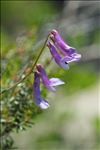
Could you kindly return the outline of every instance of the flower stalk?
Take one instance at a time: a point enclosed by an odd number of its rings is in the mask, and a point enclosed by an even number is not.
[[[66,70],[70,69],[69,68],[69,64],[70,62],[79,61],[81,57],[81,54],[78,54],[75,48],[71,47],[66,43],[65,43],[63,39],[58,32],[59,31],[53,30],[48,34],[48,35],[41,50],[40,51],[35,61],[32,65],[30,70],[29,70],[27,74],[22,74],[21,78],[14,84],[10,87],[6,89],[2,90],[0,94],[4,93],[12,89],[14,90],[15,87],[22,82],[32,73],[34,73],[33,90],[33,95],[35,104],[41,108],[42,109],[46,109],[50,106],[49,105],[48,101],[47,101],[41,97],[40,85],[40,81],[42,81],[43,85],[50,91],[54,92],[56,91],[55,87],[59,85],[66,84],[63,81],[58,78],[51,78],[49,79],[44,68],[41,64],[37,64],[37,63],[39,59],[42,54],[43,51],[46,46],[48,47],[51,54],[52,58],[50,62],[51,62],[53,58],[55,62],[62,68]]]

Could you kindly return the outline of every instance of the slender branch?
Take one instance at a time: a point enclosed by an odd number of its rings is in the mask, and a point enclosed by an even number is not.
[[[8,91],[13,88],[14,88],[20,83],[24,81],[33,71],[33,70],[35,67],[44,49],[48,40],[49,36],[49,33],[48,35],[41,50],[40,51],[40,52],[35,61],[32,65],[31,69],[30,70],[25,76],[18,80],[20,81],[17,82],[13,85],[12,86],[1,91],[0,94],[2,94]]]

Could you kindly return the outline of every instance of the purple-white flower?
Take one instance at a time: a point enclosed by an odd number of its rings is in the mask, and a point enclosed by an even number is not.
[[[75,61],[79,61],[81,57],[81,55],[77,53],[75,48],[71,47],[67,44],[66,44],[62,38],[59,34],[58,31],[54,30],[52,30],[51,33],[50,37],[54,43],[54,44],[58,49],[64,56],[68,56],[70,60],[71,61],[67,61],[69,62],[67,63]]]
[[[38,72],[43,83],[48,90],[52,91],[56,91],[57,90],[53,87],[64,84],[64,82],[58,78],[53,78],[49,79],[42,65],[41,64],[37,64],[39,65],[36,65],[36,68]]]
[[[34,79],[33,88],[33,92],[34,100],[35,104],[41,108],[42,109],[47,109],[49,106],[48,102],[44,99],[41,97],[40,86],[40,76],[37,71],[36,73],[35,71],[34,75]]]
[[[66,56],[64,57],[60,56],[60,55],[56,49],[56,47],[50,42],[48,42],[47,45],[49,47],[51,54],[53,57],[56,63],[61,67],[66,70],[70,68],[69,67],[67,60],[68,61],[71,59],[67,56],[66,58]]]
[[[52,30],[49,37],[50,37],[49,42],[48,40],[47,46],[49,47],[51,55],[52,55],[56,63],[61,67],[66,70],[67,69],[69,69],[69,65],[67,65],[71,62],[80,60],[81,56],[81,55],[77,53],[75,48],[71,47],[67,44],[66,44],[62,38],[56,30]],[[40,86],[40,80],[41,78],[42,82],[47,89],[51,91],[56,91],[55,86],[61,85],[65,83],[64,82],[58,78],[53,78],[49,79],[45,71],[45,70],[41,64],[37,64],[36,66],[36,70],[34,74],[34,78],[33,89],[34,100],[35,104],[41,108],[42,109],[47,109],[49,106],[48,101],[47,101],[41,97]]]

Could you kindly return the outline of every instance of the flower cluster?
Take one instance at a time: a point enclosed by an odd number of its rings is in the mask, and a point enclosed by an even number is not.
[[[58,65],[62,68],[66,70],[69,69],[69,63],[75,61],[79,61],[81,57],[81,55],[77,53],[75,48],[71,47],[67,44],[66,44],[62,38],[56,30],[53,30],[50,32],[49,39],[47,42],[47,45],[53,58]],[[64,82],[58,78],[53,78],[49,79],[45,71],[45,70],[41,64],[37,64],[36,66],[36,70],[34,74],[34,78],[33,89],[34,100],[35,104],[41,108],[42,109],[47,109],[49,106],[48,101],[47,101],[41,97],[40,86],[40,78],[42,82],[45,87],[49,90],[54,92],[55,90],[56,92],[55,86],[61,85],[65,83]]]

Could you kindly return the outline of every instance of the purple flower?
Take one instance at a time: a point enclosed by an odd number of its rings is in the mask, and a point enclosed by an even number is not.
[[[68,62],[70,58],[67,56],[68,57],[64,56],[66,57],[61,57],[59,53],[57,52],[56,47],[52,44],[50,43],[52,42],[48,42],[47,45],[49,47],[51,54],[53,57],[56,63],[61,67],[66,70],[69,69],[69,64],[68,66],[67,60]],[[70,59],[70,61],[71,61],[71,60]]]
[[[58,78],[53,78],[49,79],[42,65],[40,64],[39,63],[36,67],[37,70],[41,78],[43,83],[48,90],[52,91],[56,91],[57,90],[53,87],[56,86],[61,85],[65,83]]]
[[[52,30],[51,32],[51,36],[50,37],[54,43],[54,44],[60,51],[65,57],[65,55],[72,58],[69,58],[72,60],[69,62],[76,61],[80,60],[81,56],[80,54],[77,54],[76,49],[72,47],[71,47],[67,44],[66,44],[62,38],[56,30]]]
[[[36,73],[35,71],[34,75],[34,79],[33,88],[33,92],[35,104],[41,108],[42,109],[47,109],[49,106],[48,102],[46,100],[41,97],[40,86],[40,76],[37,71]]]

